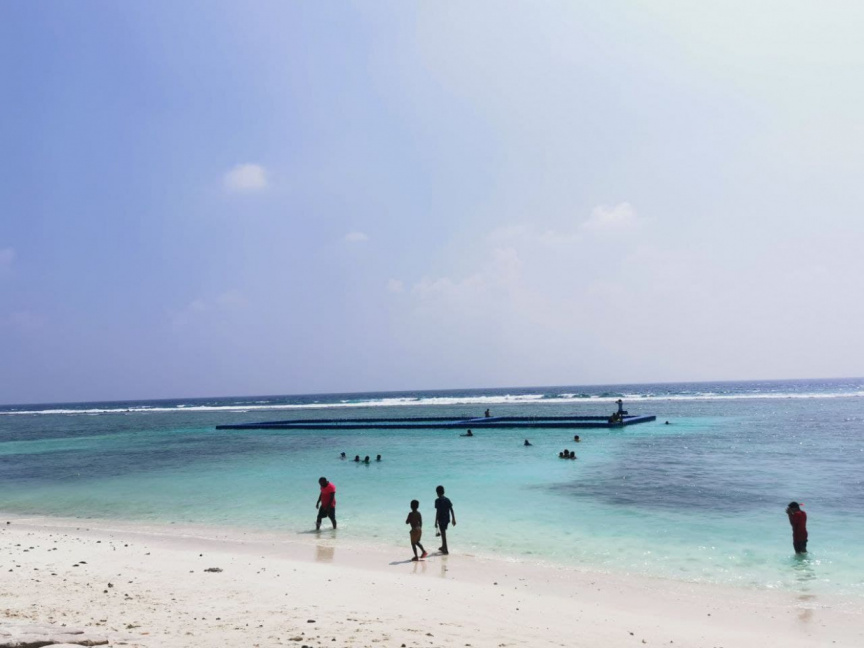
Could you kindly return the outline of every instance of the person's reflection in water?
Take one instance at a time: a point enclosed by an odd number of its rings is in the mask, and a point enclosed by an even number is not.
[[[814,568],[817,562],[806,554],[797,554],[790,559],[790,565],[792,570],[795,583],[795,589],[799,592],[798,619],[803,623],[808,623],[813,620],[814,612],[813,606],[817,597],[810,593],[812,584],[816,582],[818,578]]]
[[[333,562],[335,555],[335,547],[331,546],[323,545],[318,544],[320,545],[316,545],[315,558],[315,562]]]
[[[447,555],[445,554],[440,558],[442,559],[437,561],[440,566],[440,570],[439,574],[438,574],[440,578],[448,578],[448,574]]]
[[[794,579],[803,594],[809,591],[811,583],[817,580],[817,576],[814,569],[814,561],[806,554],[796,554],[790,558],[790,563],[793,573]]]

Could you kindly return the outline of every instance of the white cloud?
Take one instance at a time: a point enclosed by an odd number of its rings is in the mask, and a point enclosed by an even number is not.
[[[344,237],[344,240],[350,243],[360,243],[368,241],[369,237],[365,233],[359,232],[351,232]]]
[[[453,279],[449,277],[442,277],[435,279],[425,278],[412,287],[411,292],[424,299],[435,298],[444,298],[450,300],[478,303],[490,296],[494,298],[502,292],[511,292],[519,288],[522,280],[523,262],[514,248],[495,248],[489,252],[488,256],[477,272],[461,279]]]
[[[225,313],[242,309],[248,304],[244,295],[236,290],[230,290],[217,295],[214,299],[195,298],[179,311],[172,314],[172,321],[174,325],[180,327],[188,324],[193,321],[213,315]]]
[[[598,240],[588,234],[594,231],[622,232],[639,226],[648,219],[638,217],[631,203],[623,202],[613,206],[598,205],[582,223],[570,221],[565,228],[557,230],[528,223],[514,223],[501,226],[491,231],[479,247],[473,249],[474,271],[458,276],[426,277],[412,286],[411,293],[420,300],[445,299],[483,305],[483,309],[491,313],[490,300],[500,307],[502,300],[511,300],[520,307],[530,303],[532,308],[541,308],[551,321],[559,322],[571,316],[572,300],[584,295],[590,283],[599,276],[607,280],[610,273],[617,275],[622,272],[622,265],[634,252],[633,244]],[[615,249],[614,263],[609,260],[610,245]],[[522,317],[518,313],[512,312],[509,317]],[[553,305],[552,313],[543,303]]]
[[[388,292],[395,293],[400,293],[404,291],[404,284],[401,280],[393,279],[391,278],[387,283],[386,289],[387,287]]]
[[[618,231],[631,229],[637,225],[640,221],[635,211],[629,202],[623,202],[613,207],[605,205],[599,205],[593,209],[590,218],[582,225],[583,229],[598,231]]]
[[[230,191],[235,192],[251,192],[263,190],[268,186],[268,175],[266,170],[263,166],[256,164],[249,163],[237,165],[224,175],[223,179],[225,188]]]
[[[15,259],[16,255],[14,248],[5,248],[0,250],[0,272],[2,272],[11,269]]]
[[[228,310],[243,308],[247,302],[243,294],[236,290],[229,290],[219,295],[215,301],[217,307]]]
[[[594,371],[594,366],[606,366],[605,359],[621,359],[623,352],[610,341],[629,333],[639,318],[622,316],[623,305],[650,303],[658,294],[650,282],[659,273],[651,265],[647,271],[631,260],[646,242],[640,238],[618,236],[623,227],[635,227],[641,223],[631,205],[624,203],[610,207],[601,206],[577,219],[563,213],[549,223],[517,222],[499,226],[484,237],[476,236],[452,249],[440,266],[449,270],[411,283],[406,298],[399,303],[405,314],[397,327],[399,340],[428,339],[427,359],[431,364],[462,363],[468,348],[507,380],[548,380],[551,374],[560,380],[576,371]],[[603,236],[585,227],[589,223],[616,236]],[[665,262],[664,256],[658,253],[659,263]]]
[[[195,299],[187,306],[186,310],[193,313],[206,312],[210,308],[208,304],[202,299]]]

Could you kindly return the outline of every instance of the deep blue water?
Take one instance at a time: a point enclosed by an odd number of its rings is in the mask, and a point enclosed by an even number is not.
[[[445,484],[459,516],[451,541],[455,551],[584,565],[593,568],[757,587],[798,587],[864,596],[864,561],[859,552],[864,520],[864,379],[837,380],[596,386],[169,400],[0,407],[0,510],[12,513],[206,524],[302,533],[313,525],[317,477],[327,475],[338,487],[340,540],[404,544],[404,519],[409,499],[417,498],[429,518],[436,484]],[[608,415],[620,396],[631,414],[656,414],[659,421],[615,430],[578,430],[583,441],[576,446],[570,430],[485,430],[466,440],[453,430],[280,430],[216,431],[216,424],[295,418],[410,416],[478,416],[488,407],[497,415]],[[792,499],[802,501],[810,517],[811,555],[803,561],[791,554],[791,532],[782,510]],[[363,467],[337,459],[340,453],[385,456],[381,463]],[[556,456],[563,447],[577,450],[578,461],[562,461]],[[534,446],[521,445],[527,435]]]

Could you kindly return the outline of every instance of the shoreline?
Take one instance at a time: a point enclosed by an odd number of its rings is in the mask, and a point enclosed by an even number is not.
[[[332,536],[332,531],[295,535],[176,525],[148,525],[121,521],[5,516],[0,521],[0,566],[6,586],[1,597],[4,620],[70,624],[106,635],[113,645],[149,646],[305,644],[426,646],[597,645],[665,644],[695,646],[831,645],[856,646],[864,644],[864,631],[859,626],[864,601],[810,594],[805,591],[753,590],[459,554],[457,547],[449,557],[432,553],[426,561],[411,562],[406,530],[404,548],[395,551],[388,545],[364,545]],[[430,528],[425,538],[431,547],[435,540]]]
[[[0,526],[7,521],[60,530],[74,529],[83,533],[89,528],[137,536],[152,540],[163,536],[179,543],[187,540],[205,543],[233,544],[238,547],[253,544],[275,548],[280,556],[301,561],[309,559],[309,553],[314,547],[341,548],[343,558],[352,566],[368,569],[370,564],[384,563],[405,552],[406,542],[395,541],[402,534],[386,533],[379,536],[353,535],[351,526],[341,523],[336,536],[329,527],[329,521],[325,520],[320,533],[309,529],[239,526],[202,522],[183,522],[97,517],[67,517],[41,513],[25,514],[0,511]],[[744,593],[777,592],[814,594],[823,599],[839,602],[847,601],[864,606],[864,592],[825,590],[821,581],[814,581],[809,574],[803,574],[786,583],[761,579],[729,581],[718,581],[707,577],[628,568],[624,566],[580,562],[539,554],[513,554],[474,545],[460,545],[457,536],[458,555],[483,563],[521,565],[526,569],[559,570],[593,574],[608,579],[636,579],[646,582],[664,582]],[[434,543],[430,538],[434,529],[424,529],[424,542]],[[349,557],[355,554],[365,556],[361,561]],[[789,564],[789,569],[794,570],[801,565]],[[377,557],[370,563],[366,555]]]

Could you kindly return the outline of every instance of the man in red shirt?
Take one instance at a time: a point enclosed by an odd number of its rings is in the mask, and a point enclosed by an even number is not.
[[[797,554],[802,554],[807,552],[807,548],[808,535],[806,526],[807,516],[805,512],[800,509],[800,504],[794,501],[787,506],[786,512],[793,530],[793,543],[794,549]]]
[[[316,505],[318,511],[316,525],[316,530],[320,528],[322,520],[327,516],[331,520],[333,528],[336,529],[337,525],[335,517],[335,508],[336,504],[335,495],[336,490],[335,486],[324,477],[319,478],[320,492]]]

